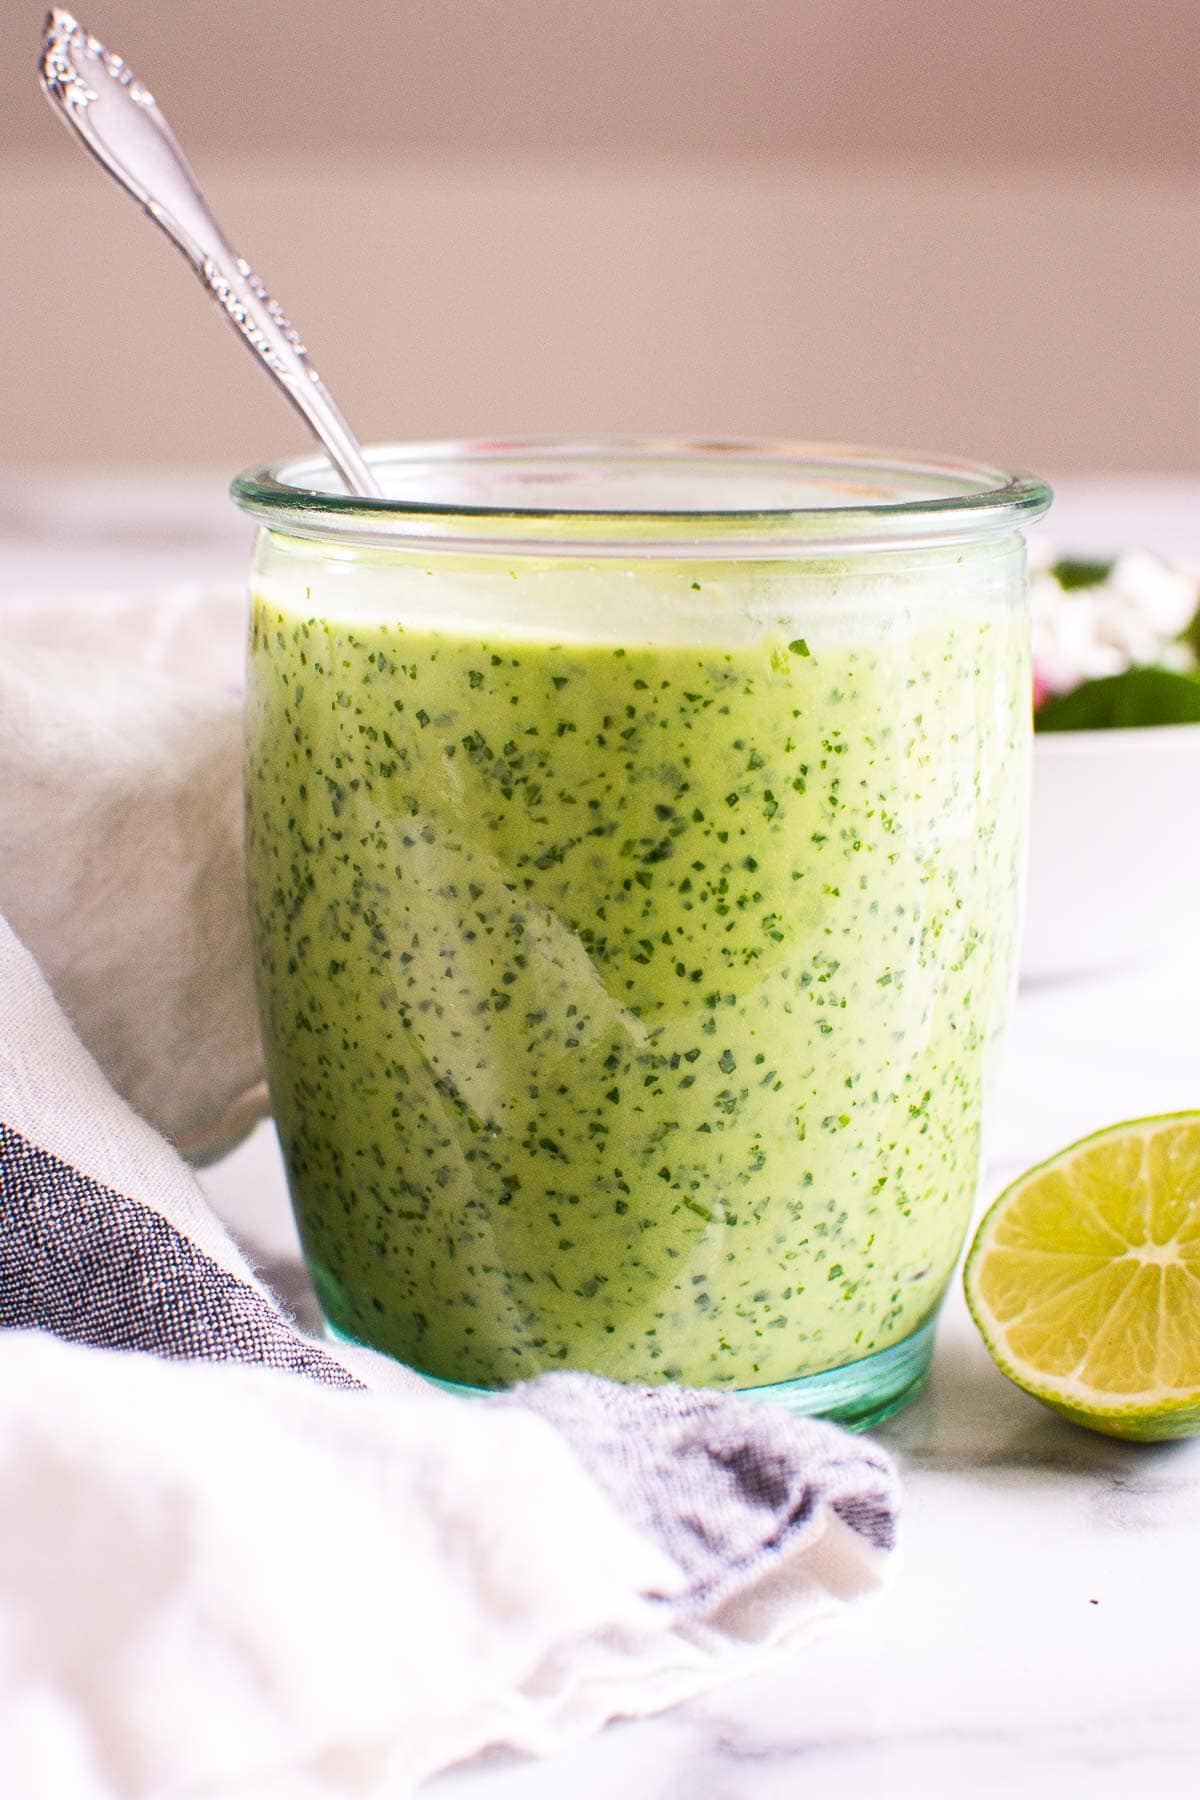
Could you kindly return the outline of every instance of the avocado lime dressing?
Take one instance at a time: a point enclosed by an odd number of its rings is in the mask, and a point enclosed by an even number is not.
[[[338,550],[275,537],[255,579],[247,715],[248,862],[272,1096],[306,1254],[324,1310],[335,1328],[452,1382],[490,1386],[566,1365],[627,1379],[754,1387],[824,1370],[899,1343],[935,1309],[961,1243],[976,1182],[982,1089],[1011,980],[1030,711],[1019,540],[842,562],[616,562]]]

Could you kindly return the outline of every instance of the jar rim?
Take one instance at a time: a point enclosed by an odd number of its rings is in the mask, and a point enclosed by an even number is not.
[[[770,556],[954,544],[1013,533],[1044,515],[1052,500],[1050,488],[1037,478],[958,459],[858,446],[769,439],[660,437],[512,437],[500,439],[419,441],[365,446],[366,461],[379,474],[387,498],[361,497],[343,492],[328,457],[317,451],[244,470],[230,484],[234,503],[264,526],[285,535],[409,549],[565,555]],[[745,491],[743,504],[677,504],[679,491],[699,497]],[[624,498],[635,488],[652,491],[656,483],[673,503],[637,506]],[[576,504],[547,503],[547,496],[575,488]],[[504,503],[479,496],[491,484]]]

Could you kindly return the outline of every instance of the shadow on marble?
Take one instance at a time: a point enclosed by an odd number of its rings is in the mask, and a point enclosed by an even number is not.
[[[929,1382],[913,1403],[873,1433],[906,1466],[931,1472],[955,1472],[971,1470],[1040,1470],[1121,1477],[1131,1483],[1161,1477],[1190,1457],[1188,1441],[1144,1445],[1107,1437],[1062,1419],[1016,1388],[993,1365],[981,1345],[962,1332],[943,1332],[936,1348]]]

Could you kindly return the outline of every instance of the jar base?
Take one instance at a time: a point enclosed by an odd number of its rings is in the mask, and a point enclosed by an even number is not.
[[[719,1390],[806,1416],[823,1418],[854,1432],[870,1429],[887,1419],[916,1397],[927,1378],[931,1364],[936,1324],[936,1314],[901,1342],[849,1364],[796,1379],[757,1387]],[[413,1369],[421,1378],[439,1389],[468,1398],[486,1398],[493,1390],[456,1383]],[[325,1320],[325,1332],[331,1341],[362,1347],[357,1341]]]
[[[800,1415],[824,1418],[852,1431],[863,1431],[878,1425],[915,1399],[926,1381],[931,1366],[936,1326],[936,1314],[900,1342],[852,1363],[804,1377],[767,1386],[736,1390],[741,1396],[782,1407]]]

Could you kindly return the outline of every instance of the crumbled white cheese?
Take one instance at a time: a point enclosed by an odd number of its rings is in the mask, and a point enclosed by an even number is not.
[[[1178,640],[1196,615],[1200,600],[1200,584],[1195,577],[1146,551],[1133,551],[1118,557],[1104,582],[1065,590],[1047,565],[1031,571],[1034,667],[1041,690],[1050,693],[1067,693],[1084,681],[1118,674],[1132,667],[1155,665],[1184,671],[1197,665],[1193,652]]]

